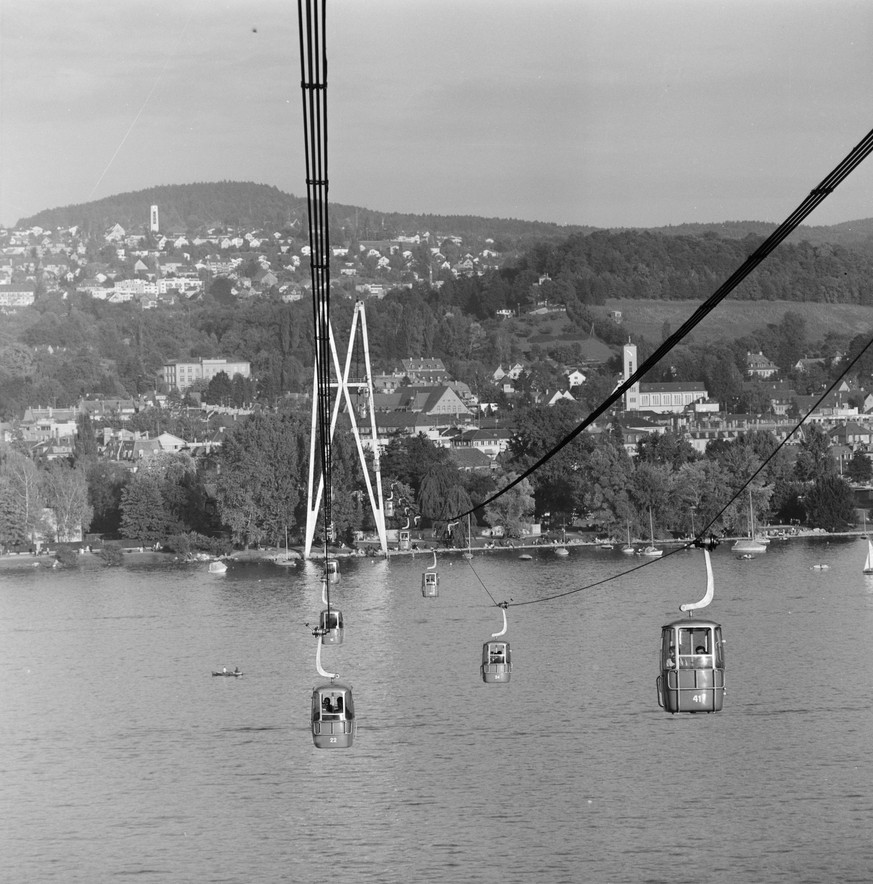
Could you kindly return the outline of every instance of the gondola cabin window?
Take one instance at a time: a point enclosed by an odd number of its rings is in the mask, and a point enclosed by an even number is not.
[[[313,698],[313,720],[330,721],[337,721],[342,719],[351,720],[354,715],[351,693],[331,691],[316,692]]]
[[[492,664],[504,664],[509,662],[507,658],[508,654],[508,647],[506,643],[502,642],[488,643],[487,654],[487,663]]]
[[[665,632],[662,643],[662,668],[666,669],[719,668],[723,667],[723,654],[719,628],[697,626],[686,628],[681,627],[673,631]]]
[[[341,612],[335,610],[321,611],[321,623],[320,625],[323,630],[335,630],[343,628],[343,622]]]

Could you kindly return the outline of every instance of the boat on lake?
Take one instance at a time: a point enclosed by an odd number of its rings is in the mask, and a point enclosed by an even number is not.
[[[763,553],[767,551],[767,545],[755,536],[754,510],[753,512],[751,488],[749,490],[749,522],[748,526],[749,536],[736,541],[732,547],[732,551],[745,557]]]
[[[208,572],[216,574],[224,574],[227,570],[227,565],[223,562],[219,560],[210,562],[208,568]]]
[[[631,542],[630,531],[630,524],[628,519],[627,525],[626,544],[622,547],[621,552],[626,555],[633,555],[636,551]]]
[[[663,550],[654,545],[653,518],[651,506],[649,509],[650,521],[650,543],[646,546],[636,551],[636,555],[647,557],[659,557],[663,555]]]

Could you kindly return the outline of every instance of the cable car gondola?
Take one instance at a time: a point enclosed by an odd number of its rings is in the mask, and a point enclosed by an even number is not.
[[[439,576],[436,569],[437,565],[436,551],[434,549],[433,554],[434,560],[432,565],[427,567],[423,572],[421,586],[422,596],[428,598],[436,598],[439,594]]]
[[[336,559],[328,559],[325,564],[325,573],[328,579],[332,583],[338,583],[340,576],[339,563]]]
[[[352,747],[356,728],[352,690],[350,686],[337,682],[314,687],[312,694],[312,705],[311,720],[313,741],[316,748],[323,749]]]
[[[495,640],[506,634],[507,628],[506,609],[508,604],[504,602],[498,606],[502,609],[504,625],[501,631],[492,635],[491,640],[484,643],[482,651],[482,661],[480,669],[484,683],[506,683],[510,681],[512,667],[511,662],[511,650],[509,642],[504,640]]]
[[[321,641],[325,644],[342,644],[344,631],[343,616],[341,611],[334,609],[326,609],[321,611],[319,621],[319,630]]]
[[[723,707],[725,688],[724,642],[721,626],[712,620],[692,618],[691,611],[709,604],[713,597],[714,583],[708,546],[703,546],[707,572],[707,591],[699,602],[680,605],[680,611],[689,612],[689,618],[676,620],[664,625],[661,632],[660,673],[657,680],[658,700],[660,706],[672,714],[679,712],[719,712]]]

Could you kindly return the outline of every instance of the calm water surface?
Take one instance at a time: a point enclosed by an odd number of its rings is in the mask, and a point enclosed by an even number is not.
[[[189,882],[554,882],[870,882],[873,878],[873,649],[873,579],[860,573],[866,550],[855,540],[774,542],[761,558],[739,561],[724,547],[715,552],[716,598],[706,611],[726,632],[728,694],[721,714],[669,716],[658,708],[655,685],[660,627],[704,594],[705,574],[701,552],[676,554],[599,587],[556,600],[508,609],[514,668],[510,685],[485,685],[477,673],[482,643],[503,624],[489,597],[523,602],[582,586],[640,564],[615,552],[576,547],[565,560],[544,549],[527,563],[508,553],[440,560],[440,598],[422,599],[419,582],[428,558],[346,562],[332,597],[347,621],[344,645],[325,648],[323,664],[354,686],[359,733],[351,750],[318,751],[308,734],[309,693],[316,682],[315,641],[307,628],[322,606],[317,570],[236,564],[222,577],[190,565],[0,569],[0,645],[6,675],[0,683],[0,857],[0,880],[14,882],[184,881]],[[242,679],[211,678],[212,668],[239,665]]]

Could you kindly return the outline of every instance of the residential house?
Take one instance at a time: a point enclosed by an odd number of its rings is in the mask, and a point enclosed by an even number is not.
[[[757,353],[746,352],[746,371],[749,376],[766,379],[770,377],[778,372],[778,367],[760,351]]]
[[[506,428],[492,428],[488,429],[476,428],[477,429],[460,430],[453,434],[452,443],[452,449],[474,449],[480,451],[493,461],[504,451],[508,448],[511,437],[510,431]]]
[[[563,400],[572,402],[576,401],[575,399],[569,391],[562,391],[558,390],[547,400],[546,404],[550,407],[556,404],[556,402]]]
[[[19,425],[23,439],[27,442],[41,442],[51,440],[57,440],[75,437],[77,432],[77,410],[72,408],[51,408],[27,407]]]
[[[475,448],[454,448],[450,450],[450,456],[456,467],[463,472],[484,471],[489,471],[494,468],[494,464],[487,454]]]
[[[115,398],[106,398],[102,399],[84,399],[80,400],[77,407],[80,413],[86,414],[93,420],[110,418],[124,420],[128,419],[137,412],[137,405],[133,399]]]
[[[28,306],[34,304],[35,294],[35,284],[27,282],[23,283],[12,283],[0,284],[0,308],[14,308]]]
[[[401,360],[400,372],[408,379],[411,385],[422,386],[431,386],[448,383],[452,379],[440,358],[408,358]]]
[[[493,382],[500,382],[507,378],[513,381],[517,380],[525,369],[521,363],[514,363],[506,369],[500,364],[492,375]]]
[[[833,444],[846,446],[854,451],[859,449],[868,450],[873,442],[873,431],[867,426],[863,426],[855,421],[847,421],[831,429],[828,434]]]
[[[806,372],[816,368],[824,368],[826,364],[826,360],[822,357],[818,358],[805,358],[800,359],[795,363],[794,368],[801,372]]]
[[[623,413],[618,421],[622,434],[625,450],[632,456],[637,455],[637,446],[641,439],[653,434],[664,434],[667,428],[664,424],[653,421],[638,414],[630,413]]]
[[[414,412],[430,415],[450,416],[457,419],[470,419],[471,412],[450,386],[441,385],[430,387],[416,387],[410,386],[400,387],[392,393],[374,393],[373,400],[374,410],[385,412],[397,411]]]

